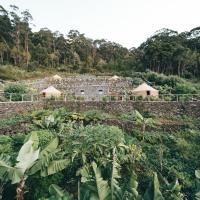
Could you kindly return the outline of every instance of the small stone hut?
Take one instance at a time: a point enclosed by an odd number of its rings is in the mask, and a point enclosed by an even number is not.
[[[63,93],[52,86],[49,87],[45,89],[40,92],[44,97],[60,97],[62,94]]]
[[[150,86],[146,83],[144,83],[138,86],[138,87],[133,90],[132,89],[132,94],[136,96],[141,96],[145,98],[146,97],[152,96],[153,97],[159,97],[159,91]]]

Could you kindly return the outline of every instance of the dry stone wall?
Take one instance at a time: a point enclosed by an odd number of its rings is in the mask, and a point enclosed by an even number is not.
[[[0,103],[0,118],[7,118],[16,114],[20,113],[24,113],[44,108],[51,108],[51,109],[64,107],[71,111],[84,111],[90,109],[99,109],[112,114],[116,114],[127,113],[132,111],[136,109],[142,112],[148,112],[155,115],[160,116],[169,116],[167,117],[182,115],[186,115],[196,117],[200,117],[200,102],[187,102],[183,103],[179,102],[95,102],[91,101],[87,102],[63,101],[40,101],[38,102],[16,102]]]
[[[24,83],[28,85],[32,88],[37,92],[39,92],[46,88],[50,86],[54,86],[57,89],[63,92],[68,94],[72,94],[78,96],[98,96],[99,94],[99,90],[103,90],[104,95],[113,94],[123,94],[133,89],[132,80],[129,78],[123,78],[116,80],[112,80],[108,79],[111,77],[100,77],[89,75],[79,75],[77,76],[71,76],[64,78],[60,80],[55,80],[52,78],[48,78],[40,79],[32,81],[20,81],[20,83]],[[85,95],[81,95],[81,90],[85,90]]]

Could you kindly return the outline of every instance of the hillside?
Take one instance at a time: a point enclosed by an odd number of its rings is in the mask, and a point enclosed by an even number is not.
[[[200,28],[198,27],[191,30],[180,33],[176,31],[167,29],[162,29],[158,31],[141,44],[138,48],[134,48],[128,49],[115,42],[108,41],[105,39],[92,39],[88,37],[76,30],[71,30],[65,37],[65,33],[53,32],[46,27],[37,32],[33,32],[30,27],[33,20],[32,15],[26,10],[22,12],[17,6],[11,6],[9,10],[6,10],[0,5],[0,61],[1,65],[11,65],[18,66],[20,71],[16,68],[19,76],[22,75],[26,78],[25,71],[32,72],[39,76],[41,71],[47,72],[48,71],[56,71],[70,73],[90,73],[94,74],[103,73],[118,73],[127,76],[131,73],[137,71],[143,72],[149,70],[159,73],[163,73],[167,75],[175,75],[191,79],[191,78],[200,79]],[[0,69],[0,78],[4,79],[8,78],[19,79],[19,77],[7,74],[3,74],[4,69]]]
[[[151,191],[148,191],[148,186],[151,181],[153,176],[153,172],[157,172],[160,184],[160,188],[156,188],[154,192],[160,193],[166,200],[183,199],[193,199],[196,192],[194,171],[199,168],[199,149],[199,132],[200,128],[199,124],[199,120],[186,116],[182,116],[170,118],[153,116],[151,113],[142,113],[145,120],[149,120],[144,131],[143,135],[141,135],[142,125],[145,122],[140,121],[140,114],[132,112],[119,115],[112,115],[99,110],[88,110],[84,112],[70,112],[63,108],[54,110],[40,110],[10,118],[10,119],[0,121],[0,132],[7,131],[6,135],[0,135],[0,151],[5,155],[10,155],[9,161],[13,163],[20,148],[28,136],[37,134],[39,141],[39,146],[42,150],[55,137],[59,137],[59,147],[55,146],[47,147],[55,152],[45,162],[50,164],[54,160],[63,159],[67,159],[67,166],[65,163],[55,166],[53,174],[60,169],[65,169],[42,179],[40,173],[31,176],[27,174],[25,199],[48,199],[54,195],[60,195],[61,193],[49,190],[50,184],[56,184],[66,191],[65,195],[72,195],[71,199],[77,199],[78,191],[79,186],[81,190],[81,199],[86,195],[97,193],[98,185],[93,184],[102,176],[104,183],[109,189],[113,177],[116,189],[114,191],[119,192],[117,199],[123,199],[122,196],[126,195],[127,199],[132,199],[133,194],[129,188],[132,187],[140,196],[151,195]],[[15,194],[13,187],[7,182],[2,189],[3,195],[3,199],[13,199]],[[97,163],[98,169],[102,171],[98,176],[93,173],[91,163]],[[121,124],[132,123],[133,129],[120,130]],[[89,170],[91,181],[87,176],[84,170]],[[104,190],[99,193],[108,195]],[[14,127],[10,131],[8,136],[9,127]],[[6,183],[6,180],[1,179],[2,183]],[[167,123],[171,129],[167,129]],[[158,187],[154,181],[154,186]],[[153,123],[150,123],[150,118]]]
[[[129,49],[115,42],[104,39],[92,39],[77,30],[71,30],[67,33],[54,32],[47,28],[43,28],[38,31],[32,31],[33,15],[27,10],[23,11],[13,4],[8,10],[0,5],[0,200],[148,200],[200,200],[200,26],[181,33],[165,28],[157,31],[137,48],[133,47]]]

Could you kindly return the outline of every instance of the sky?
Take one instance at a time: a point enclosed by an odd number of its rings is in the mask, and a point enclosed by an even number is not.
[[[128,48],[137,47],[156,31],[163,28],[167,28],[175,30],[179,32],[188,31],[196,27],[200,26],[200,14],[199,10],[200,6],[200,0],[0,0],[0,4],[5,8],[9,8],[10,3],[18,6],[22,11],[28,9],[34,18],[33,22],[35,26],[32,31],[37,31],[41,28],[46,27],[53,31],[58,31],[65,35],[71,30],[77,30],[82,33],[85,33],[86,36],[93,39],[105,39],[116,42]]]

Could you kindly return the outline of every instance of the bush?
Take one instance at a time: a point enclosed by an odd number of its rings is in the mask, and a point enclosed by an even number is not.
[[[177,83],[176,88],[176,93],[179,94],[196,94],[197,92],[196,88],[191,85],[192,84],[185,83],[183,84]]]
[[[11,99],[13,101],[21,101],[22,99],[22,94],[26,94],[28,91],[28,87],[26,85],[22,84],[8,84],[10,85],[6,86],[4,90],[5,96],[8,99],[10,99],[10,94],[12,94]]]

